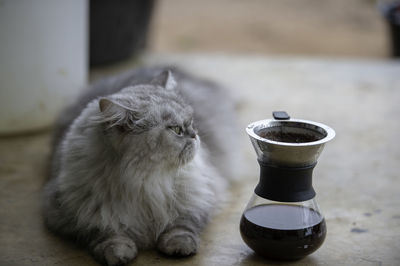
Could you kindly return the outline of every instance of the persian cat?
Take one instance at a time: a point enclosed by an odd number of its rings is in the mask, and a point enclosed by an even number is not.
[[[235,129],[233,105],[224,91],[213,83],[197,79],[177,70],[161,72],[160,68],[146,68],[132,71],[97,82],[72,106],[61,115],[55,139],[49,180],[44,189],[43,206],[45,223],[50,230],[60,235],[72,238],[85,246],[99,262],[109,265],[123,265],[134,259],[140,249],[156,248],[165,255],[186,256],[196,253],[199,245],[199,234],[207,223],[231,177],[235,177],[235,167],[238,162],[234,151]]]

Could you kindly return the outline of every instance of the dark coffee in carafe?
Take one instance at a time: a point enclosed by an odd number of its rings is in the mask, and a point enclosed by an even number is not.
[[[299,259],[312,253],[322,245],[326,235],[326,230],[325,221],[322,215],[312,209],[300,206],[283,204],[267,204],[263,205],[259,205],[248,210],[243,214],[240,223],[240,231],[243,239],[247,245],[260,255],[272,259]],[[297,219],[302,216],[307,216],[307,219]]]

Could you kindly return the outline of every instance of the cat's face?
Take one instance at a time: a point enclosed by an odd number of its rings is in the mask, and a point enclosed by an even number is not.
[[[150,150],[152,154],[151,158],[156,161],[162,162],[171,165],[182,165],[192,160],[196,153],[200,141],[196,131],[193,126],[193,120],[192,109],[188,106],[174,106],[174,109],[169,106],[165,106],[156,114],[157,118],[157,125],[150,129],[146,134],[147,146]]]
[[[193,111],[191,107],[185,103],[175,90],[169,83],[175,83],[170,73],[167,74],[165,82],[160,84],[156,82],[149,84],[126,88],[119,93],[106,98],[100,99],[99,103],[100,109],[105,118],[105,122],[109,124],[109,130],[113,132],[109,136],[113,138],[119,150],[123,150],[125,156],[130,156],[136,159],[150,160],[162,165],[176,167],[187,163],[193,159],[199,146],[200,141],[193,124]]]

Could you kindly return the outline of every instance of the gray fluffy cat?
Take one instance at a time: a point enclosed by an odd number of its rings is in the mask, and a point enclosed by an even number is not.
[[[51,178],[45,188],[43,200],[45,223],[54,232],[74,239],[88,247],[97,260],[108,265],[123,265],[135,258],[139,249],[156,248],[161,252],[168,255],[186,256],[196,253],[199,243],[199,234],[213,212],[230,178],[235,176],[236,156],[233,144],[236,140],[232,103],[222,89],[212,83],[193,78],[179,71],[163,71],[158,68],[148,68],[133,71],[95,83],[78,102],[63,113],[60,119],[52,159]]]

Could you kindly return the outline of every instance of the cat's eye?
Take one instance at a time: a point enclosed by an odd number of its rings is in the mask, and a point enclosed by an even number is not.
[[[183,134],[183,129],[179,126],[170,126],[169,129],[170,129],[176,134],[180,136]]]

